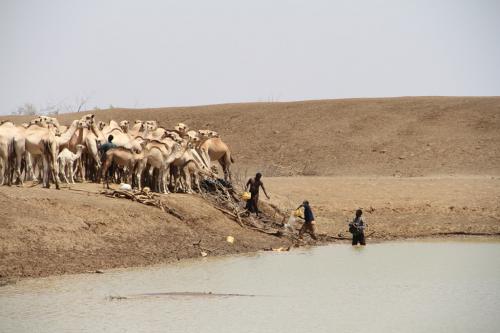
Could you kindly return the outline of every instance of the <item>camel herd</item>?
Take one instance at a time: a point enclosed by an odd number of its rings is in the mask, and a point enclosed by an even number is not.
[[[24,180],[42,181],[44,187],[49,188],[52,181],[58,190],[61,177],[66,183],[73,182],[76,174],[83,181],[103,181],[109,188],[109,177],[118,182],[123,181],[140,189],[146,185],[159,192],[168,193],[171,189],[191,193],[193,188],[200,190],[200,178],[206,176],[215,177],[216,168],[211,163],[218,161],[223,171],[226,182],[231,180],[230,166],[234,162],[229,148],[221,139],[217,132],[209,130],[190,130],[184,123],[179,123],[172,129],[167,129],[158,125],[157,121],[146,121],[136,120],[132,126],[127,119],[119,123],[113,120],[107,123],[101,121],[97,122],[93,114],[88,114],[66,126],[61,125],[56,118],[41,116],[19,126],[9,121],[0,123],[0,185],[18,183],[22,185]],[[106,142],[112,134],[114,147],[104,152],[99,147]]]

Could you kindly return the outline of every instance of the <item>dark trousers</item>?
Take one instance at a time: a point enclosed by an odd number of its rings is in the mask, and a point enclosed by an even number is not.
[[[354,233],[353,236],[352,245],[357,245],[359,243],[361,245],[366,245],[364,232],[360,232],[362,233]]]
[[[257,194],[252,193],[251,196],[251,198],[247,201],[246,205],[246,209],[250,212],[256,213],[258,216],[259,211],[258,209],[258,205],[259,195]]]

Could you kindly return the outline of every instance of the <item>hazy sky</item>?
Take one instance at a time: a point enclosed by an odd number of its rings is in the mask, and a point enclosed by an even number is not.
[[[256,101],[278,101],[333,98],[423,95],[500,95],[500,0],[432,0],[370,0],[362,1],[270,0],[130,1],[81,0],[42,1],[0,0],[0,113],[9,113],[28,101],[40,107],[51,104],[74,105],[80,97],[88,98],[87,108],[115,106],[128,107],[150,107]]]

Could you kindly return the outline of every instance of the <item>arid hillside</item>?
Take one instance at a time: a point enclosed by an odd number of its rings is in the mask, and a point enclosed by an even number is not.
[[[500,97],[403,97],[397,98],[329,100],[277,103],[250,103],[150,109],[117,109],[94,111],[99,120],[114,120],[156,119],[163,126],[172,128],[177,122],[183,122],[196,129],[209,128],[219,132],[232,149],[237,163],[235,167],[243,174],[259,170],[268,176],[308,175],[335,176],[393,175],[408,176],[453,175],[497,175],[500,171]],[[65,114],[58,117],[64,123],[77,118],[82,114]],[[17,122],[25,121],[30,117],[8,117]]]

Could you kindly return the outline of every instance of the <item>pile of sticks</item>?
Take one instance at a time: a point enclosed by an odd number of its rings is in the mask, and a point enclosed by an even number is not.
[[[213,207],[231,218],[238,223],[241,227],[257,231],[271,235],[281,237],[285,235],[281,228],[276,228],[276,224],[273,219],[267,216],[263,216],[263,218],[258,220],[253,218],[247,211],[244,206],[244,203],[234,188],[227,188],[223,186],[218,182],[214,182],[215,189],[212,191],[203,191],[201,195],[209,202],[211,203]]]
[[[138,202],[150,206],[154,206],[171,215],[181,220],[184,220],[184,217],[172,208],[168,207],[165,203],[161,201],[161,198],[159,194],[148,191],[128,190],[102,190],[100,193],[108,197],[117,198],[123,198]]]

